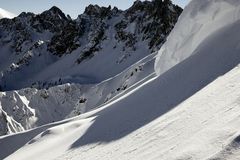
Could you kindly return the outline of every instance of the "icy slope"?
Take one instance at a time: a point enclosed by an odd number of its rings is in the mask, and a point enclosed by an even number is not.
[[[5,18],[12,18],[16,16],[15,14],[14,16],[14,14],[7,11],[1,8],[0,9],[0,19]]]

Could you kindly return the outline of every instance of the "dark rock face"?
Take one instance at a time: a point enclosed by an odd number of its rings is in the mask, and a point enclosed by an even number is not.
[[[122,23],[126,23],[123,25],[119,25],[121,26],[117,28],[126,28],[128,24],[126,21],[127,18],[131,23],[135,22],[138,27],[137,32],[137,34],[143,34],[141,38],[143,39],[141,40],[148,40],[149,42],[148,44],[150,49],[157,47],[165,41],[166,37],[171,31],[176,23],[178,18],[182,11],[182,9],[181,8],[177,6],[172,4],[171,1],[167,0],[161,1],[163,0],[155,0],[151,2],[147,1],[141,2],[143,1],[136,1],[132,7],[127,10],[125,22],[120,22]],[[130,36],[128,36],[131,40],[134,35]]]
[[[64,26],[70,21],[72,21],[71,19],[67,18],[63,12],[58,8],[54,6],[50,10],[46,11],[41,14],[34,16],[33,20],[32,21],[31,26],[39,32],[43,32],[44,30],[48,30],[51,32],[61,32]]]
[[[62,54],[66,54],[70,53],[79,47],[80,47],[79,40],[78,42],[78,37],[80,37],[83,32],[83,28],[79,27],[76,23],[77,22],[70,22],[64,26],[62,31],[61,31],[53,36],[51,41],[48,45],[48,50],[54,54],[60,56],[64,55]]]
[[[89,15],[87,16],[92,16],[103,19],[104,18],[108,17],[106,16],[111,16],[112,12],[111,11],[111,6],[107,7],[108,8],[104,7],[100,7],[97,5],[88,5],[90,6],[86,7],[84,14]]]
[[[23,52],[26,52],[28,47],[32,45],[33,42],[34,44],[34,35],[42,33],[48,31],[53,34],[56,34],[62,31],[66,25],[72,21],[72,20],[67,18],[61,10],[56,7],[52,7],[50,10],[46,11],[41,14],[37,15],[35,15],[32,13],[27,13],[23,12],[17,17],[11,20],[9,19],[4,19],[0,21],[0,32],[2,32],[3,38],[3,42],[5,38],[12,42],[12,46],[17,54],[19,54]]]

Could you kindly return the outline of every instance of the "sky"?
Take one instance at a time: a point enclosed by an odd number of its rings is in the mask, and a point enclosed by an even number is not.
[[[76,18],[77,16],[78,15],[84,12],[85,7],[89,5],[90,4],[97,4],[101,6],[107,6],[111,5],[112,6],[116,6],[121,9],[123,9],[123,10],[128,8],[133,4],[134,0],[0,0],[0,8],[4,9],[17,15],[24,11],[25,12],[30,12],[37,13],[37,14],[49,9],[53,6],[56,6],[60,8],[65,14],[69,14],[72,18]],[[173,2],[174,3],[179,5],[179,6],[183,7],[187,4],[188,0],[172,0]]]

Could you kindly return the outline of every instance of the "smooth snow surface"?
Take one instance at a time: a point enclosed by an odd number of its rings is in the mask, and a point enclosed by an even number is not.
[[[179,21],[163,48],[159,51],[155,66],[156,73],[160,76],[150,75],[135,86],[128,89],[122,95],[115,98],[107,104],[98,109],[81,115],[75,118],[43,126],[29,131],[7,136],[0,137],[0,159],[15,160],[38,160],[47,159],[63,160],[67,159],[76,160],[98,160],[103,159],[126,160],[130,159],[165,160],[240,160],[240,154],[240,75],[240,29],[240,0],[193,0],[186,8]]]
[[[5,18],[13,18],[17,15],[14,15],[14,14],[7,11],[1,8],[0,9],[0,19]]]

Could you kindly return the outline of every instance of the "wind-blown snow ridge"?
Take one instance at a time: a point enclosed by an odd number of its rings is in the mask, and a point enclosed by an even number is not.
[[[236,0],[220,0],[216,1],[212,0],[192,0],[185,8],[173,30],[169,36],[167,41],[161,49],[160,49],[158,58],[155,65],[155,69],[158,74],[160,74],[166,71],[183,60],[196,53],[196,49],[202,42],[206,41],[209,37],[220,29],[226,26],[239,20],[240,18],[240,14],[239,10],[240,6],[240,1]]]
[[[0,19],[5,18],[14,18],[16,15],[5,10],[1,8],[0,9]]]

